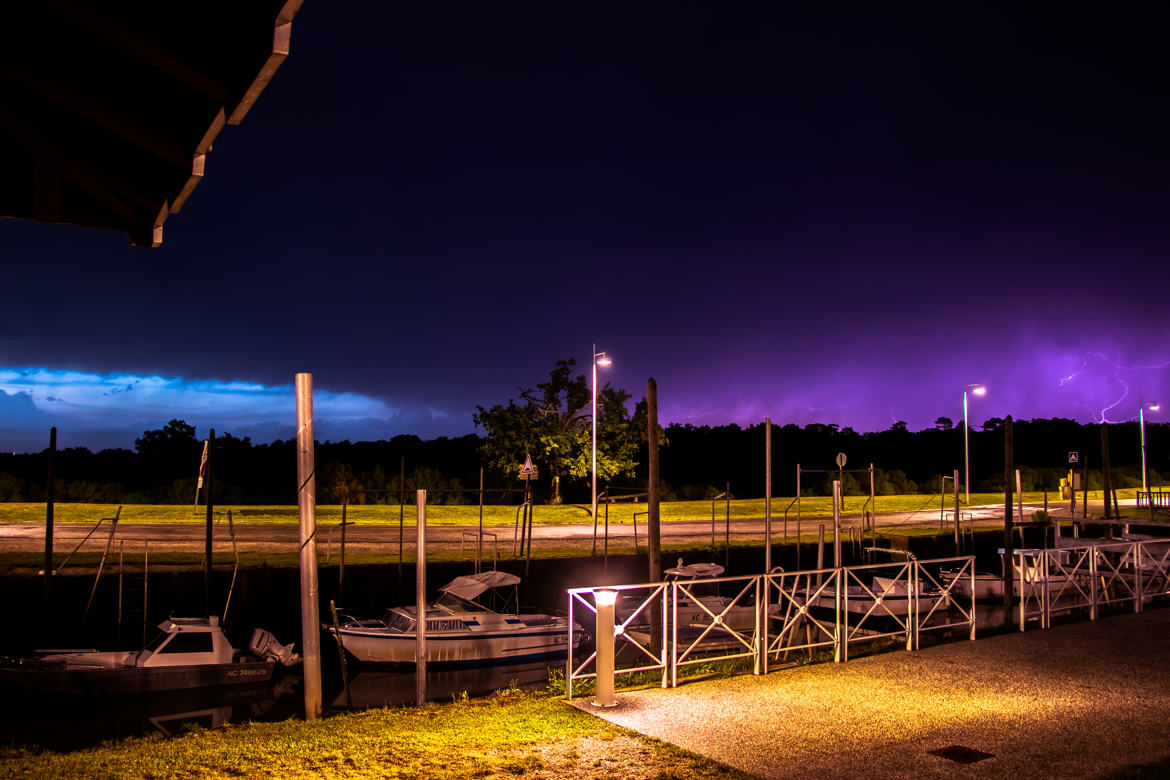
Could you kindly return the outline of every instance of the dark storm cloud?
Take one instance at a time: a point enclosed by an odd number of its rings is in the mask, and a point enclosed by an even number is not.
[[[659,381],[663,419],[696,422],[835,422],[867,431],[906,419],[914,429],[958,413],[964,384],[988,383],[973,417],[1126,416],[1137,401],[1167,392],[1170,318],[1154,296],[1168,251],[1166,56],[1155,11],[1132,8],[840,4],[429,5],[308,3],[295,20],[291,56],[238,130],[215,145],[206,176],[155,252],[132,250],[120,236],[42,225],[0,224],[0,249],[14,270],[0,297],[6,324],[0,364],[288,386],[296,371],[313,371],[318,389],[367,395],[403,412],[385,425],[385,435],[470,432],[473,407],[505,401],[542,380],[558,358],[575,356],[586,369],[593,341],[616,358],[606,378],[641,397],[648,375]]]

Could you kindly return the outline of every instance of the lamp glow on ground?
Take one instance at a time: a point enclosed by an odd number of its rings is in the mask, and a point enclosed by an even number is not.
[[[598,589],[593,592],[597,611],[596,632],[596,695],[592,703],[595,707],[611,707],[616,706],[614,676],[615,657],[614,636],[614,615],[617,591],[608,589]]]

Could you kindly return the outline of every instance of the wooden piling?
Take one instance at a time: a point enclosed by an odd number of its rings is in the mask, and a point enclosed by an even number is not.
[[[57,430],[54,425],[50,430],[50,439],[48,453],[46,493],[46,512],[44,558],[44,595],[47,603],[51,596],[53,569],[53,553],[55,486],[55,465],[57,434]]]
[[[300,592],[305,720],[318,720],[322,711],[322,690],[320,644],[319,594],[317,568],[315,502],[315,464],[313,426],[313,400],[312,373],[297,373],[296,379],[297,430],[298,508],[300,531]]]

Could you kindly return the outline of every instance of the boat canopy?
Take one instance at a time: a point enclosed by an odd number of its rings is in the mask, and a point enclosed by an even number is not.
[[[458,577],[438,589],[442,592],[451,594],[467,600],[473,600],[488,589],[518,584],[521,580],[518,576],[500,571],[492,570]]]

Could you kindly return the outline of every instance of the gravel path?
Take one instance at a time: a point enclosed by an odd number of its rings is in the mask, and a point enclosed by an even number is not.
[[[936,646],[913,652],[892,652],[851,661],[785,669],[766,675],[700,681],[665,690],[618,691],[619,706],[599,713],[580,698],[573,704],[618,724],[691,750],[733,767],[767,778],[1085,777],[1170,756],[1170,608],[1085,622]],[[992,755],[972,763],[961,763],[929,752],[957,745]]]

